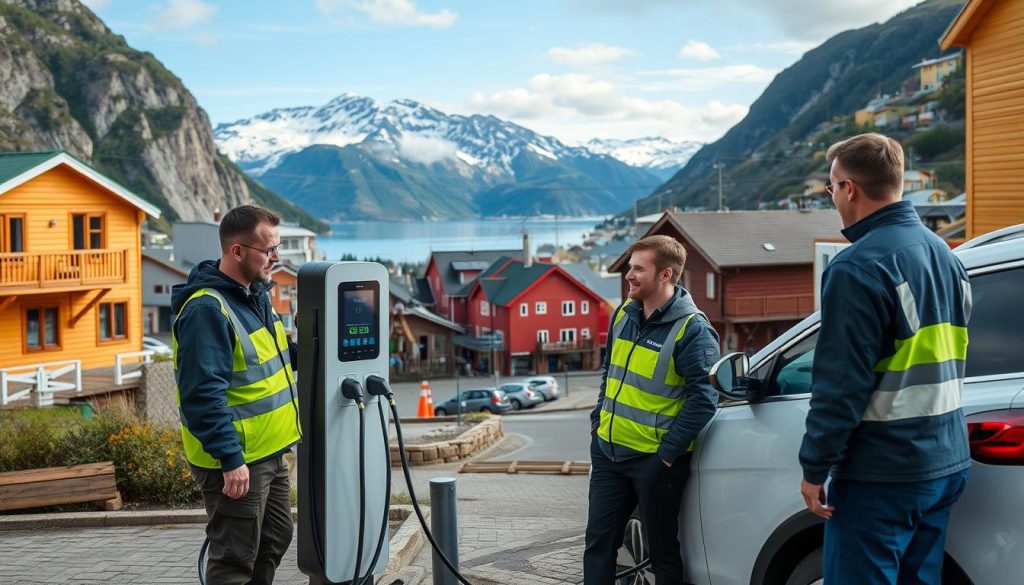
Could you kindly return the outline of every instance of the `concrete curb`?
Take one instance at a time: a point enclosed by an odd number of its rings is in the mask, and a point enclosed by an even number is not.
[[[419,523],[412,505],[392,505],[391,510],[393,514],[397,510],[406,514],[404,521],[391,537],[389,545],[389,560],[383,575],[395,572],[403,568],[418,555],[426,539]],[[429,508],[423,511],[425,520],[429,521],[430,513]]]

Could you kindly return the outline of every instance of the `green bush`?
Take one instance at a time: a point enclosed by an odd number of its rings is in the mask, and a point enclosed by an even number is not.
[[[126,408],[102,410],[89,420],[85,420],[74,410],[59,408],[27,409],[2,413],[0,420],[0,472],[106,461],[113,461],[118,488],[126,501],[172,505],[200,501],[200,493],[191,476],[181,443],[180,431],[176,428],[158,427],[139,419]]]

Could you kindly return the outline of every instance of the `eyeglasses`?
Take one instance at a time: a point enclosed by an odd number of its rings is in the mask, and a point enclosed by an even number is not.
[[[267,249],[264,249],[240,243],[237,244],[240,246],[251,249],[259,251],[265,254],[269,258],[275,256],[279,256],[280,250],[280,244],[271,247]]]
[[[829,195],[833,195],[836,188],[841,186],[845,183],[849,182],[851,179],[845,179],[833,184],[830,179],[825,182],[825,190]]]

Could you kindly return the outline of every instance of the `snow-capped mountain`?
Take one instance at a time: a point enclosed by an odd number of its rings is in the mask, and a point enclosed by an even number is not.
[[[650,170],[669,176],[684,166],[687,161],[705,144],[694,141],[674,142],[662,137],[645,137],[628,140],[602,139],[592,139],[584,145],[591,152],[609,155],[631,166]]]
[[[430,217],[472,217],[482,215],[596,214],[613,213],[632,205],[633,200],[650,192],[662,180],[646,170],[632,167],[608,155],[568,144],[490,115],[450,115],[411,100],[398,100],[386,103],[346,93],[321,106],[278,109],[247,119],[217,126],[214,133],[220,150],[250,174],[321,218],[391,219]]]

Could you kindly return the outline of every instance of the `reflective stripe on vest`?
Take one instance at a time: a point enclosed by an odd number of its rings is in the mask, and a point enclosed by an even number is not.
[[[607,442],[644,453],[656,453],[665,434],[686,402],[684,395],[685,380],[676,370],[673,353],[677,342],[682,338],[688,325],[696,313],[677,320],[667,334],[659,350],[655,351],[622,337],[626,322],[623,308],[632,301],[627,299],[616,317],[612,332],[613,338],[598,431],[598,435]],[[695,446],[691,442],[690,451]]]
[[[909,338],[896,340],[894,354],[879,361],[874,370],[880,374],[879,382],[872,394],[863,416],[864,421],[889,421],[920,417],[941,415],[960,408],[968,340],[968,328],[946,323],[921,326],[916,301],[908,284],[904,283],[896,288],[903,314],[913,334]],[[965,315],[969,315],[971,308],[970,284],[961,280]]]
[[[237,432],[246,464],[277,453],[298,441],[299,433],[295,417],[297,407],[297,393],[293,383],[294,375],[287,351],[288,339],[280,320],[275,316],[273,334],[265,326],[249,334],[235,311],[219,292],[213,289],[199,289],[182,305],[207,294],[219,302],[221,311],[228,320],[235,335],[231,380],[226,391],[227,407]],[[205,468],[220,468],[220,463],[203,449],[201,443],[188,429],[187,422],[180,408],[182,396],[178,391],[179,415],[186,455],[191,464]],[[177,339],[172,335],[176,383],[178,379]]]

